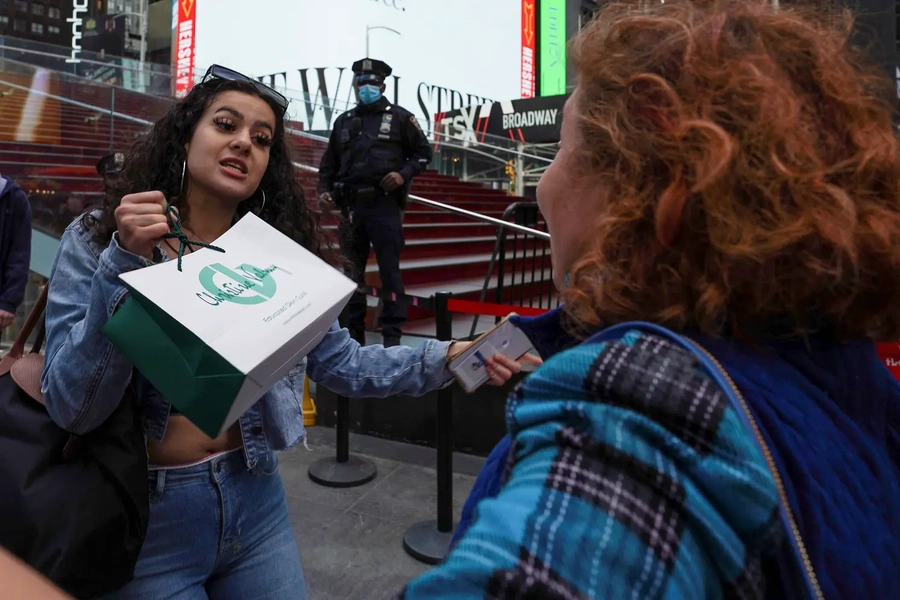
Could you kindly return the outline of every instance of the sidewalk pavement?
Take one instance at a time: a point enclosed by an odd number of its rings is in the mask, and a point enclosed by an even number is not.
[[[335,455],[333,430],[313,426],[309,433],[310,451],[301,446],[280,455],[280,469],[287,493],[290,513],[301,554],[310,600],[333,600],[340,599],[377,600],[393,597],[404,584],[429,567],[407,556],[402,546],[403,535],[407,528],[420,521],[436,518],[436,478],[434,449],[364,436],[351,436],[351,452],[371,458],[378,466],[378,477],[373,481],[359,488],[340,489],[326,488],[313,483],[306,474],[309,464],[322,457]],[[453,483],[454,511],[457,518],[484,459],[467,455],[455,454]]]

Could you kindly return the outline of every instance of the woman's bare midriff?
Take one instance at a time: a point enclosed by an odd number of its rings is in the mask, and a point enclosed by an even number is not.
[[[169,416],[164,439],[160,442],[152,441],[148,442],[148,454],[150,463],[157,466],[176,466],[196,463],[211,455],[239,448],[243,445],[242,437],[238,423],[216,439],[211,439],[185,417],[181,415]],[[162,246],[171,260],[177,258],[177,249],[167,243]]]
[[[211,439],[185,417],[180,415],[169,417],[165,437],[161,442],[152,441],[148,442],[148,452],[150,463],[159,466],[176,466],[190,464],[201,461],[210,455],[242,447],[242,438],[238,423],[216,439]]]

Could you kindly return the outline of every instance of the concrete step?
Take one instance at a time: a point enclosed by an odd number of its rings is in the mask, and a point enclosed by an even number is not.
[[[404,234],[407,244],[419,239],[428,239],[438,235],[443,235],[457,237],[466,237],[481,238],[488,237],[496,239],[496,226],[478,222],[473,220],[465,222],[433,223],[416,223],[404,222]],[[323,229],[332,233],[336,233],[337,227],[336,223],[323,224]]]
[[[471,280],[486,276],[492,252],[473,254],[459,254],[426,258],[401,260],[400,266],[405,286],[410,287],[440,284],[460,280]],[[532,264],[537,271],[550,268],[550,259],[549,254],[545,257],[539,256],[535,258],[519,259],[516,266],[516,273],[531,273]],[[371,261],[366,268],[366,281],[371,285],[378,285],[378,265]]]
[[[496,236],[474,236],[470,237],[433,238],[406,240],[407,247],[415,247],[431,245],[446,246],[457,244],[473,244],[483,242],[495,242]]]
[[[466,297],[466,299],[477,299],[485,285],[485,276],[463,279],[459,279],[442,282],[405,286],[407,294],[419,297],[429,297],[439,292],[448,292],[458,297]],[[487,281],[487,291],[485,301],[494,302],[496,297],[494,292],[500,278],[495,274]],[[536,271],[534,280],[527,278],[527,282],[538,281],[551,283],[552,270],[548,268]],[[522,277],[518,274],[511,274],[507,273],[504,277],[505,287],[510,287],[524,284]]]

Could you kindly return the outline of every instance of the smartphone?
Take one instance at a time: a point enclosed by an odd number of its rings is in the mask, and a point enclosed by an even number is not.
[[[519,359],[533,349],[533,345],[526,335],[511,322],[506,317],[495,326],[481,335],[468,347],[461,352],[451,357],[448,363],[451,371],[460,385],[467,392],[473,392],[490,379],[486,369],[487,359],[497,354],[502,354],[515,360]]]

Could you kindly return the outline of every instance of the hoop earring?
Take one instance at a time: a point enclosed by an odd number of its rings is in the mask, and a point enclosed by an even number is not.
[[[184,182],[186,171],[186,158],[183,162],[181,177],[179,191],[179,195],[180,197],[183,193],[184,189]]]
[[[266,196],[264,190],[260,189],[262,196],[262,204],[258,210],[255,213],[257,216],[260,215],[264,208],[266,203]]]

